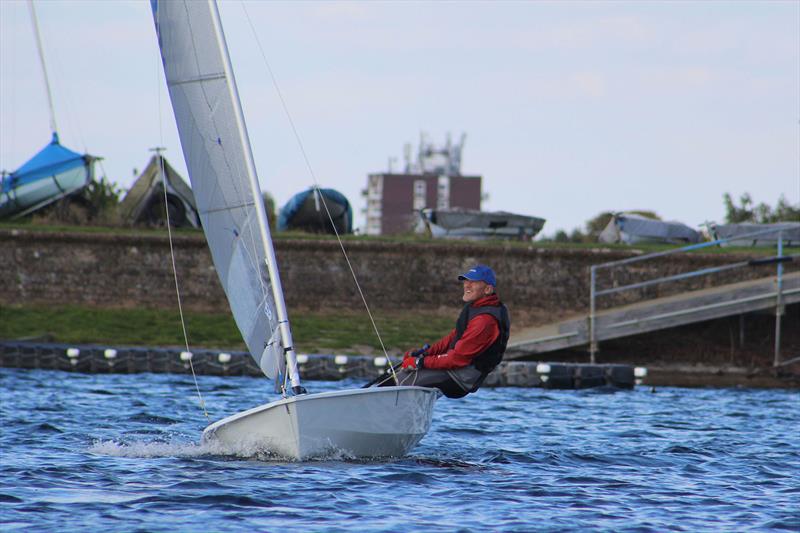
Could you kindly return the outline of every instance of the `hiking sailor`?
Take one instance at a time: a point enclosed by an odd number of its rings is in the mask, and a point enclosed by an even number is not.
[[[421,354],[406,352],[400,370],[396,373],[398,385],[411,385],[439,388],[448,398],[460,398],[479,389],[486,377],[501,361],[509,338],[510,324],[508,310],[495,293],[496,279],[492,269],[484,265],[477,265],[457,278],[463,282],[463,300],[465,304],[453,330]],[[394,379],[389,378],[380,384],[383,386],[395,385]]]

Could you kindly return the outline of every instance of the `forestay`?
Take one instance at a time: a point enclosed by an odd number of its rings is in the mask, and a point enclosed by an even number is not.
[[[267,377],[278,378],[283,375],[285,363],[273,290],[266,261],[266,250],[270,245],[263,204],[252,164],[243,154],[250,154],[249,143],[232,77],[227,66],[227,50],[217,43],[224,42],[213,3],[200,1],[186,2],[151,0],[167,82],[186,163],[202,224],[220,280],[228,298],[235,320],[251,354]]]

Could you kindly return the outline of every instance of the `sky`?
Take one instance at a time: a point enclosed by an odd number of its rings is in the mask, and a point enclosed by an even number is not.
[[[437,143],[466,134],[461,173],[483,176],[484,208],[546,218],[543,235],[580,227],[600,212],[645,209],[695,227],[705,221],[724,221],[723,193],[750,193],[755,201],[774,205],[782,194],[793,204],[800,203],[800,1],[746,2],[478,2],[341,2],[221,1],[220,10],[262,187],[281,204],[314,183],[269,75],[273,71],[318,183],[344,192],[354,206],[357,226],[363,226],[367,174],[388,170],[390,157],[399,171],[406,142],[417,148],[421,132]],[[165,148],[168,161],[188,179],[165,85],[149,2],[37,0],[36,4],[60,138],[65,147],[103,157],[101,172],[122,188],[129,188],[157,145]],[[0,169],[14,170],[50,141],[50,122],[46,93],[26,1],[2,0],[0,4]]]

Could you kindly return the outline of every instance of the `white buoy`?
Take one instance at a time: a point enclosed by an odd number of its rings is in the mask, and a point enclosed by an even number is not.
[[[635,367],[634,370],[634,376],[637,378],[643,378],[647,377],[648,373],[647,368],[643,367]]]
[[[77,348],[68,348],[66,352],[66,354],[69,359],[72,366],[76,366],[78,362],[78,358],[80,354],[80,350]]]
[[[109,348],[104,351],[104,357],[109,360],[114,360],[117,356],[117,350],[112,348]]]
[[[298,354],[297,353],[296,358],[297,363],[303,365],[303,364],[307,364],[309,360],[309,356],[306,354]]]
[[[347,364],[348,360],[348,356],[344,355],[336,355],[334,359],[335,364],[340,366],[345,365]]]
[[[384,367],[386,366],[388,362],[386,357],[376,357],[373,362],[375,367]]]
[[[540,374],[549,374],[551,370],[551,366],[549,364],[545,363],[538,363],[536,367],[536,372]],[[547,381],[545,380],[543,379],[543,381]]]
[[[184,362],[188,362],[192,360],[193,356],[193,353],[189,351],[182,351],[180,354],[180,360]]]
[[[231,355],[232,354],[223,352],[218,354],[218,361],[222,364],[226,364],[230,362],[231,360]]]

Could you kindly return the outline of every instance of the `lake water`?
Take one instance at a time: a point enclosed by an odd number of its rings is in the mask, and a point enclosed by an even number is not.
[[[430,432],[408,457],[379,461],[326,460],[292,463],[218,456],[196,444],[206,423],[190,376],[162,374],[104,375],[0,369],[0,528],[4,531],[252,531],[303,530],[324,531],[480,531],[605,530],[609,531],[800,530],[800,393],[782,390],[642,388],[632,391],[553,391],[513,388],[485,389],[462,400],[439,399]],[[273,398],[266,379],[200,376],[200,384],[213,420]],[[313,392],[360,385],[358,381],[306,383]]]

